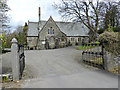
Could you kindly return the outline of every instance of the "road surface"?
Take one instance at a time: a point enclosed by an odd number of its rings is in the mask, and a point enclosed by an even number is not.
[[[25,51],[26,65],[26,70],[29,75],[33,77],[24,81],[24,82],[21,86],[21,88],[117,88],[118,86],[118,77],[112,74],[102,70],[96,69],[90,68],[92,67],[87,68],[83,65],[80,63],[81,57],[81,53],[82,51],[74,49],[77,47],[68,47],[66,48],[55,49],[47,50],[31,50]]]

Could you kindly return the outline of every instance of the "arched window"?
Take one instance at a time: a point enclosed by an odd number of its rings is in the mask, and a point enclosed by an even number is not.
[[[51,26],[50,29],[50,34],[53,34],[53,30]]]
[[[48,28],[48,34],[50,34],[50,30]]]
[[[48,28],[48,34],[54,34],[54,30],[51,26],[49,30]]]
[[[53,30],[53,35],[54,33],[54,28]]]

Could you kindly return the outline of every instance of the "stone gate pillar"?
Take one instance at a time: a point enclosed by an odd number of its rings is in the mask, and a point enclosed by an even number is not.
[[[18,49],[17,41],[14,37],[12,40],[11,52],[12,62],[12,71],[13,77],[13,81],[19,80],[19,71],[20,73],[19,66],[19,62]]]

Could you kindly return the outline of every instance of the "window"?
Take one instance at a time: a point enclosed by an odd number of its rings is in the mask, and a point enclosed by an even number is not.
[[[74,41],[74,38],[71,38],[71,41]]]
[[[29,42],[33,41],[31,40],[30,38]]]
[[[81,38],[78,38],[78,41],[81,41]]]
[[[53,35],[54,33],[54,28],[53,30]]]
[[[52,34],[52,27],[50,27],[50,34]]]
[[[50,30],[48,28],[48,34],[50,34]]]
[[[74,37],[73,40],[74,42]]]
[[[54,30],[51,26],[49,30],[48,28],[48,34],[54,34]]]

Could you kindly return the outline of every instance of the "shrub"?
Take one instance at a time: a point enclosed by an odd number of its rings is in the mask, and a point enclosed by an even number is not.
[[[108,52],[112,52],[113,53],[116,55],[118,55],[120,52],[118,42],[119,44],[118,33],[119,32],[106,31],[100,35],[99,40],[104,43],[105,48]]]

